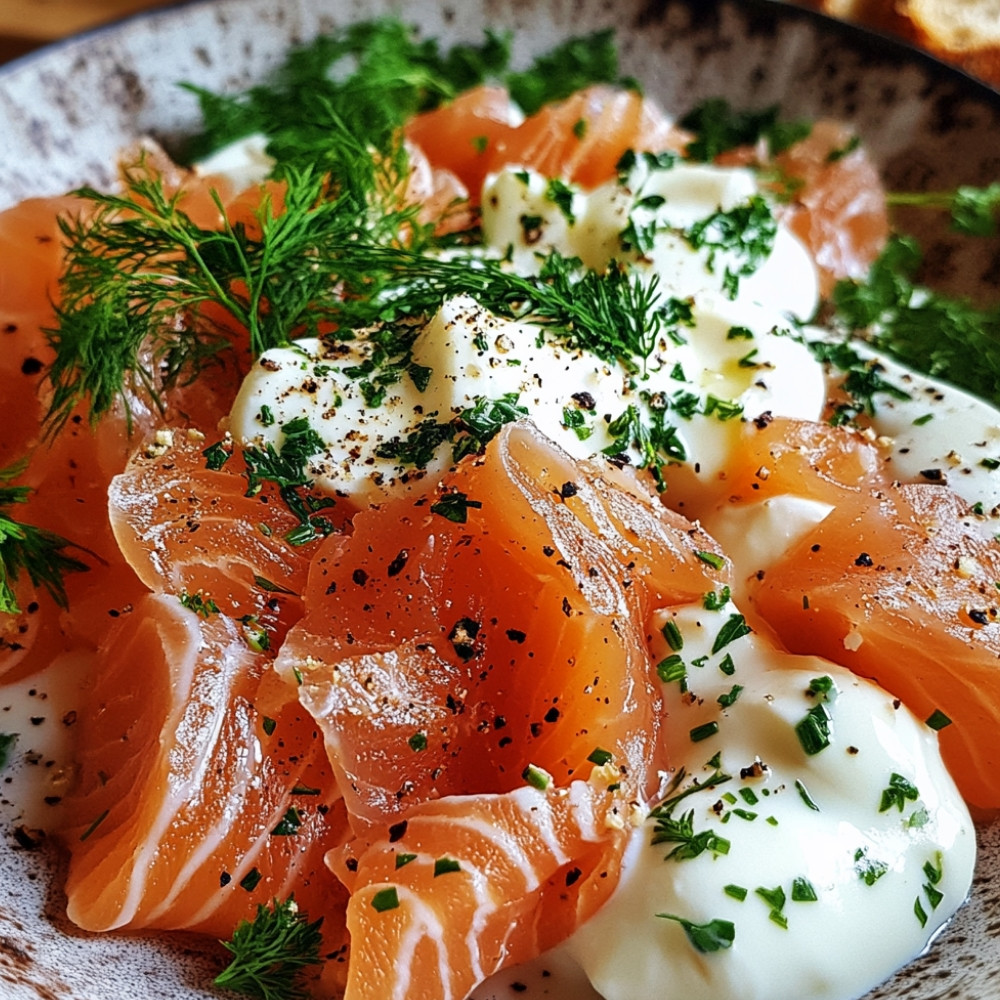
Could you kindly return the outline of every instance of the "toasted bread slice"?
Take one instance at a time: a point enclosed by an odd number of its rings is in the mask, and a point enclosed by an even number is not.
[[[1000,88],[1000,0],[797,0],[801,5],[887,33],[896,35],[927,50],[941,59],[955,64],[972,74]]]

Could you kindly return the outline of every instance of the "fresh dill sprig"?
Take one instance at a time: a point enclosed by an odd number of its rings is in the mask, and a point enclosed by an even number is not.
[[[947,211],[951,217],[952,226],[956,231],[967,235],[987,237],[995,236],[1000,229],[1000,181],[984,187],[960,186],[953,190],[929,192],[890,192],[885,196],[889,206],[905,206]]]
[[[1000,406],[1000,307],[980,309],[963,300],[936,294],[913,281],[922,257],[914,241],[904,237],[893,237],[863,281],[843,280],[836,285],[833,296],[836,322],[848,333],[859,334],[877,350],[882,350],[918,371],[947,380]]]
[[[420,39],[413,28],[391,17],[360,23],[318,38],[293,51],[271,80],[237,96],[216,94],[190,84],[185,87],[198,97],[204,124],[202,132],[190,141],[184,153],[190,162],[254,132],[268,137],[267,152],[277,160],[276,176],[283,176],[287,168],[319,163],[338,173],[338,151],[330,149],[328,139],[332,123],[380,152],[389,150],[406,121],[419,112],[430,110],[481,83],[491,81],[505,84],[519,107],[528,115],[547,103],[567,97],[591,83],[619,83],[633,87],[635,82],[619,78],[617,50],[610,30],[568,40],[540,56],[524,70],[510,71],[510,36],[486,29],[481,44],[459,44],[443,50],[435,40]]]
[[[265,195],[250,224],[226,221],[220,230],[200,226],[184,211],[182,194],[168,194],[160,177],[142,161],[126,172],[124,194],[107,195],[88,188],[77,193],[93,205],[94,214],[60,222],[68,248],[55,327],[47,333],[57,355],[49,371],[53,396],[48,417],[50,433],[59,429],[80,402],[86,399],[94,422],[120,402],[129,414],[129,394],[141,390],[160,406],[160,388],[195,378],[201,368],[238,337],[235,330],[246,329],[253,354],[290,343],[293,336],[314,334],[338,307],[339,256],[358,238],[394,241],[404,229],[417,246],[424,230],[414,222],[416,208],[398,204],[400,161],[373,158],[367,150],[355,149],[355,167],[343,185],[314,170],[289,170],[280,207]],[[219,319],[208,306],[219,307],[229,319]]]
[[[554,250],[547,256],[538,275],[526,277],[507,270],[500,261],[448,259],[370,243],[353,246],[350,263],[362,288],[381,283],[382,293],[365,300],[348,297],[342,304],[340,320],[344,325],[356,327],[430,317],[447,298],[467,293],[487,310],[512,319],[529,317],[568,347],[585,350],[606,361],[622,363],[632,373],[640,371],[658,344],[664,317],[657,280],[634,275],[612,263],[604,273],[586,269],[578,259],[565,257]]]
[[[510,54],[510,38],[487,30],[481,45],[461,44],[443,52],[435,40],[420,40],[412,28],[395,19],[387,18],[350,25],[341,31],[319,37],[292,52],[271,80],[237,96],[215,94],[190,84],[186,87],[199,98],[204,130],[190,141],[184,154],[194,161],[221,147],[255,132],[269,137],[268,152],[278,161],[277,176],[283,176],[286,169],[319,163],[339,174],[339,154],[330,148],[329,137],[332,127],[343,128],[360,142],[384,153],[395,144],[398,131],[412,115],[429,109],[506,70]]]
[[[66,573],[88,571],[88,565],[64,552],[73,544],[51,531],[17,521],[11,515],[8,508],[15,504],[26,503],[31,491],[29,487],[6,485],[25,472],[26,462],[20,462],[0,470],[0,613],[17,614],[21,611],[13,587],[24,571],[34,586],[45,588],[60,607],[67,607],[67,599],[63,579]]]
[[[592,83],[618,84],[639,89],[635,80],[619,78],[618,56],[613,30],[602,30],[586,36],[569,39],[548,53],[539,56],[531,67],[522,72],[508,74],[504,81],[517,105],[527,114],[532,114],[547,103],[567,98]]]
[[[227,968],[215,978],[215,985],[263,1000],[307,1000],[308,994],[300,982],[303,970],[320,962],[322,918],[310,923],[306,915],[299,912],[293,896],[283,903],[275,899],[269,907],[261,904],[253,921],[242,920],[229,942],[221,942],[235,956]]]

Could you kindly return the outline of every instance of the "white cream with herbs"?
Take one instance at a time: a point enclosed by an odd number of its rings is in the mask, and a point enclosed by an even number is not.
[[[619,887],[609,903],[565,945],[605,1000],[670,995],[692,1000],[732,997],[748,1000],[801,997],[820,1000],[858,996],[918,954],[967,897],[975,858],[975,833],[971,819],[938,754],[935,732],[882,690],[823,659],[784,655],[759,636],[740,633],[740,619],[731,603],[719,609],[685,608],[659,614],[655,648],[671,721],[665,732],[675,769],[667,796],[632,837]],[[726,630],[737,637],[719,647]]]
[[[790,316],[809,316],[816,304],[815,270],[799,241],[776,224],[749,171],[691,165],[640,157],[628,174],[588,193],[525,171],[507,170],[489,179],[484,191],[485,254],[505,260],[516,274],[535,275],[555,253],[599,272],[627,263],[650,297],[653,323],[639,354],[614,357],[542,326],[530,316],[518,321],[495,315],[466,294],[449,297],[413,340],[403,373],[375,398],[367,381],[374,352],[367,332],[333,347],[314,339],[264,352],[245,381],[232,412],[231,431],[241,445],[282,447],[281,426],[304,417],[324,442],[324,451],[313,456],[310,472],[319,488],[348,493],[361,502],[375,501],[425,472],[439,472],[491,428],[525,413],[575,457],[622,453],[639,466],[682,462],[700,478],[714,477],[724,468],[737,442],[740,421],[763,413],[817,420],[826,393],[821,367],[794,334]],[[470,274],[480,265],[478,255],[468,260]]]

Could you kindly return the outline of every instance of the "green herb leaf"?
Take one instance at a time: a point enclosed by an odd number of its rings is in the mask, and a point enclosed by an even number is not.
[[[88,571],[88,565],[66,553],[66,549],[75,547],[70,541],[50,531],[15,520],[8,509],[13,504],[26,503],[31,491],[29,487],[4,485],[24,473],[27,464],[22,462],[0,470],[0,613],[15,615],[22,612],[13,589],[22,572],[26,573],[33,586],[44,588],[60,607],[66,608],[67,600],[63,577],[67,573]]]
[[[979,310],[963,300],[937,295],[915,284],[913,279],[920,261],[920,252],[912,240],[896,237],[891,239],[864,281],[841,281],[835,287],[833,296],[837,320],[848,332],[865,334],[876,350],[883,350],[916,370],[945,379],[995,404],[1000,402],[1000,307]]]
[[[222,944],[234,955],[231,963],[215,980],[215,985],[264,1000],[305,1000],[308,994],[301,982],[303,970],[320,962],[321,934],[322,919],[310,923],[305,914],[299,912],[292,896],[285,902],[273,901],[271,906],[259,905],[253,922],[244,920],[237,926],[230,941]]]
[[[918,790],[914,784],[896,772],[891,774],[888,787],[882,791],[879,808],[879,812],[886,812],[894,806],[902,813],[906,801],[916,801],[919,796]]]
[[[700,953],[712,953],[730,948],[735,940],[735,929],[732,922],[725,920],[715,919],[703,924],[697,924],[676,915],[664,913],[657,913],[656,917],[674,921],[680,924],[684,930],[691,945]]]
[[[767,140],[771,154],[779,153],[811,132],[811,124],[804,122],[779,122],[779,107],[775,105],[758,111],[736,110],[723,98],[712,98],[695,107],[681,119],[680,126],[697,134],[697,138],[687,145],[685,152],[689,158],[705,162],[714,160],[719,154],[740,146],[754,146],[760,138]]]
[[[15,733],[0,733],[0,771],[6,768],[9,762],[11,753],[16,743],[19,734]]]
[[[694,811],[692,810],[677,819],[664,815],[656,815],[654,830],[650,843],[654,845],[662,843],[672,843],[677,845],[665,856],[665,860],[682,861],[692,859],[707,851],[715,855],[728,855],[731,845],[729,841],[709,829],[696,834],[693,825]]]

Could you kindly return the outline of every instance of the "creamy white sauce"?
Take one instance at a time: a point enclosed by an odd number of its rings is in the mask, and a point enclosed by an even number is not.
[[[713,773],[712,757],[732,780],[684,798],[672,818],[693,810],[693,826],[728,840],[728,852],[665,860],[673,844],[650,844],[656,821],[648,818],[633,835],[621,884],[609,904],[554,953],[488,981],[474,996],[548,995],[627,1000],[665,995],[699,998],[842,1000],[858,995],[919,953],[965,898],[976,850],[971,820],[938,756],[936,735],[882,690],[827,662],[780,653],[758,636],[745,636],[713,655],[711,643],[734,606],[713,612],[691,607],[667,612],[683,634],[689,694],[675,681],[664,685],[670,718],[666,738],[681,790]],[[419,336],[413,358],[432,373],[422,391],[406,378],[391,389],[381,407],[370,409],[347,370],[367,357],[364,340],[334,350],[313,339],[264,356],[247,378],[230,419],[238,443],[281,447],[281,425],[304,415],[325,443],[309,469],[319,487],[371,502],[406,485],[414,472],[378,450],[417,431],[423,421],[446,422],[480,400],[514,394],[545,432],[576,457],[596,453],[612,444],[607,422],[645,392],[672,394],[681,389],[738,403],[746,420],[764,412],[816,420],[827,392],[821,367],[792,335],[789,317],[809,318],[818,298],[815,272],[801,245],[781,229],[769,259],[727,296],[723,275],[733,258],[692,248],[682,233],[710,213],[744,204],[756,191],[752,172],[686,165],[660,170],[641,160],[628,177],[557,205],[544,177],[511,168],[488,180],[483,199],[486,247],[525,274],[538,270],[538,256],[554,248],[600,270],[612,259],[625,259],[648,280],[658,279],[662,295],[693,299],[694,321],[681,343],[659,343],[643,380],[592,356],[540,341],[537,327],[492,316],[467,297],[448,301]],[[991,407],[886,363],[888,377],[908,386],[911,401],[881,401],[871,427],[898,479],[921,481],[924,469],[948,466],[948,483],[972,501],[995,506],[1000,476],[978,462],[1000,454],[1000,418]],[[769,561],[828,514],[828,505],[781,495],[718,519],[711,527],[740,567]],[[725,467],[735,445],[740,422],[699,414],[676,423],[687,458],[678,488],[695,490]],[[815,676],[834,679],[830,746],[811,756],[804,751],[794,727],[819,700],[806,692]],[[724,919],[734,927],[733,946],[707,953],[693,947],[682,925],[661,913],[698,923]],[[620,235],[630,222],[658,227],[654,244],[642,254],[623,248]],[[917,792],[880,811],[882,794],[897,781]],[[589,395],[581,434],[566,418],[584,392]],[[451,462],[449,445],[440,445],[426,471],[436,475]],[[796,880],[806,880],[819,898],[803,902],[792,895]],[[690,730],[714,722],[719,731],[692,743]],[[658,636],[657,659],[671,654]],[[729,336],[734,327],[747,328],[746,338]],[[727,885],[747,890],[738,900]]]
[[[657,996],[657,988],[669,982],[672,994],[694,1000],[739,996],[740,1000],[792,997],[826,1000],[859,995],[923,950],[927,940],[966,899],[976,854],[973,823],[939,756],[935,733],[879,688],[824,660],[783,654],[755,635],[744,636],[712,655],[712,642],[735,609],[731,603],[719,612],[687,607],[660,616],[676,625],[684,646],[678,653],[687,665],[686,695],[679,681],[664,685],[670,720],[665,737],[675,769],[685,769],[678,790],[709,780],[717,765],[731,780],[688,796],[670,813],[675,820],[691,811],[694,831],[710,831],[728,842],[726,854],[708,850],[689,860],[664,859],[677,843],[651,844],[656,822],[652,818],[633,835],[621,883],[611,901],[565,945],[606,1000]],[[701,925],[717,919],[730,922],[736,933],[731,947],[707,954],[692,946],[682,925],[659,915],[669,913]],[[815,755],[806,754],[795,727],[820,704],[830,714],[830,744]],[[892,787],[897,774],[914,790],[880,811],[884,790]],[[837,691],[832,701],[807,692],[814,678],[831,677]],[[690,733],[715,724],[719,731],[694,743]],[[673,652],[661,638],[653,651],[663,659]],[[730,708],[717,703],[736,695]],[[785,898],[775,906],[775,889]],[[914,912],[919,900],[924,922]]]
[[[861,343],[854,348],[863,356],[878,360],[886,380],[909,395],[909,399],[898,399],[888,394],[878,394],[874,415],[861,421],[870,425],[880,441],[889,475],[902,482],[933,482],[946,485],[971,504],[981,503],[985,515],[1000,507],[1000,415],[994,407],[965,391],[936,379],[912,371],[890,358],[879,355]],[[995,524],[990,530],[991,536],[997,529]]]
[[[266,352],[247,376],[231,413],[230,429],[238,444],[281,447],[283,423],[305,416],[325,444],[310,470],[320,488],[347,493],[360,502],[376,501],[421,474],[384,451],[394,442],[411,438],[428,422],[446,424],[480,401],[514,395],[545,433],[578,458],[614,447],[613,422],[633,406],[648,414],[650,406],[670,404],[681,394],[693,398],[695,413],[666,413],[693,487],[724,469],[738,443],[740,420],[764,413],[817,420],[827,392],[821,366],[792,334],[791,315],[809,316],[817,303],[815,271],[805,250],[791,234],[779,228],[772,253],[753,274],[741,277],[734,299],[723,290],[725,270],[738,268],[741,258],[730,251],[694,250],[681,234],[700,219],[747,204],[756,191],[752,173],[691,164],[649,171],[640,165],[626,184],[612,181],[592,192],[575,191],[570,209],[551,200],[544,177],[528,172],[508,169],[486,181],[484,228],[486,248],[524,274],[537,268],[537,252],[556,249],[601,270],[616,256],[627,258],[646,281],[658,280],[661,304],[675,298],[691,302],[692,320],[677,327],[677,337],[663,335],[639,374],[584,351],[564,348],[534,324],[495,317],[466,296],[447,301],[418,336],[411,359],[431,373],[425,387],[406,376],[390,388],[381,406],[367,407],[358,380],[347,374],[369,355],[365,337],[333,349],[314,339]],[[656,202],[654,247],[641,257],[622,250],[621,235],[630,214],[652,198]],[[441,442],[425,472],[438,474],[452,461],[452,445]],[[539,220],[536,239],[520,220],[527,214]],[[633,461],[643,460],[636,448],[627,449]]]

